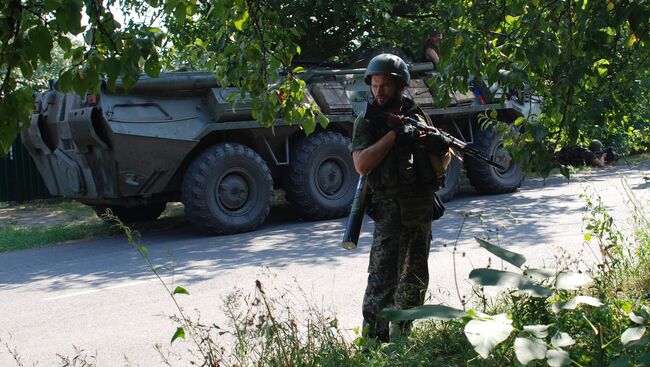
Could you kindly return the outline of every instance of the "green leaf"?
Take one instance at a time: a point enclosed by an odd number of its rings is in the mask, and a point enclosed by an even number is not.
[[[184,288],[180,286],[178,286],[174,289],[173,294],[181,294],[190,295],[190,293]]]
[[[551,325],[525,325],[523,328],[524,331],[529,333],[537,338],[544,338],[549,335],[548,334],[548,329]]]
[[[122,65],[120,60],[115,58],[108,58],[103,64],[103,69],[107,76],[107,82],[109,90],[114,91],[117,80],[121,72]]]
[[[70,51],[72,47],[72,43],[70,39],[67,37],[62,35],[57,38],[57,41],[62,50],[63,50],[66,52]]]
[[[249,19],[249,15],[248,11],[244,11],[239,19],[235,20],[234,23],[235,28],[240,31],[243,31],[245,23]]]
[[[625,330],[622,334],[620,338],[623,345],[626,345],[633,341],[636,341],[642,338],[645,333],[646,330],[644,326],[635,326],[637,327],[632,327]]]
[[[29,32],[29,37],[33,43],[33,47],[37,47],[39,58],[43,61],[48,63],[52,60],[51,56],[51,52],[53,47],[53,39],[51,34],[47,27],[42,25],[38,25]]]
[[[44,0],[43,5],[43,10],[48,13],[54,11],[59,5],[59,1],[55,0]]]
[[[148,253],[148,248],[143,245],[139,245],[137,248],[138,251],[144,255],[147,255]]]
[[[155,78],[159,76],[162,67],[160,63],[156,57],[149,57],[145,63],[144,68],[145,72],[151,77]]]
[[[185,333],[183,328],[182,327],[178,327],[176,331],[172,337],[170,343],[172,343],[177,339],[182,338],[180,339],[185,339]]]
[[[76,94],[80,96],[84,96],[88,90],[91,82],[87,79],[85,74],[83,70],[77,69],[73,76],[72,83],[73,89]]]
[[[631,356],[627,355],[622,355],[611,363],[610,363],[608,367],[628,367],[632,365],[632,360]]]
[[[516,288],[521,292],[529,294],[534,297],[547,297],[552,293],[550,289],[544,287],[533,282],[529,279],[519,274],[511,272],[482,268],[471,270],[469,278],[479,284],[489,286],[498,286]]]
[[[603,304],[596,298],[588,296],[577,296],[566,302],[555,302],[552,306],[552,310],[555,314],[563,310],[571,310],[575,309],[582,304],[586,304],[595,307],[599,307]]]
[[[548,365],[552,367],[559,367],[569,365],[571,364],[571,360],[568,352],[560,349],[551,349],[547,351],[546,356]]]
[[[34,70],[31,64],[25,60],[21,60],[19,67],[23,76],[28,79],[32,78],[34,71]]]
[[[306,119],[302,121],[302,128],[303,128],[306,135],[309,135],[315,131],[316,123],[314,119]]]
[[[547,351],[547,347],[544,341],[540,340],[536,338],[524,338],[520,337],[515,339],[514,345],[515,353],[517,359],[521,364],[526,365],[533,360],[537,360],[544,359]]]
[[[304,67],[299,66],[293,69],[293,73],[296,74],[304,73],[305,71]]]
[[[317,112],[316,115],[316,119],[319,125],[324,128],[328,128],[327,127],[330,121],[329,120],[325,115],[319,112]]]
[[[556,283],[556,289],[572,290],[576,290],[592,282],[592,279],[588,276],[582,273],[568,272],[562,272],[557,276]]]
[[[464,332],[468,340],[478,354],[480,354],[483,358],[487,358],[496,346],[508,338],[513,329],[512,325],[512,320],[508,318],[506,314],[502,314],[491,316],[477,313],[484,319],[474,319],[469,321],[464,328]]]
[[[184,2],[180,0],[175,9],[175,16],[180,26],[183,26],[186,20],[187,14],[187,8]]]
[[[631,341],[625,346],[629,349],[645,349],[648,343],[650,343],[650,335],[646,335],[640,339]]]
[[[632,321],[637,324],[642,325],[645,323],[645,319],[644,318],[639,316],[632,312],[630,312],[629,311],[628,316],[630,319]]]
[[[505,249],[501,247],[495,245],[481,238],[475,237],[475,239],[479,244],[479,245],[487,250],[496,256],[509,263],[520,268],[526,261],[525,257],[519,254]]]
[[[520,17],[520,16],[515,17],[508,15],[506,15],[505,19],[507,24],[512,24],[517,21]]]
[[[21,125],[25,127],[29,125],[29,117],[33,108],[33,90],[29,87],[23,87],[6,95],[3,103],[0,103],[0,115],[6,122],[4,126],[0,122],[0,127],[4,133],[0,135],[0,148],[5,154],[8,152],[21,128]]]
[[[81,22],[82,4],[80,0],[62,0],[60,6],[56,9],[55,14],[56,21],[62,33],[68,32],[74,35],[78,34],[82,31]]]
[[[73,71],[71,70],[67,70],[60,75],[56,84],[57,90],[61,91],[62,92],[68,92],[72,89],[72,85]]]
[[[635,34],[633,33],[632,32],[626,41],[625,44],[626,49],[627,48],[631,48],[637,42],[637,38]]]
[[[650,366],[650,351],[646,351],[638,358],[637,362],[638,366]]]
[[[534,279],[541,281],[555,277],[556,273],[554,270],[544,269],[528,268],[530,269],[526,269],[525,274],[530,276]]]
[[[558,332],[556,335],[551,338],[551,343],[554,347],[558,348],[565,347],[573,345],[576,341],[567,333],[563,332]]]
[[[386,308],[381,311],[381,316],[387,320],[391,321],[412,320],[431,318],[439,320],[449,320],[464,317],[468,315],[465,311],[442,305],[422,305],[424,306],[419,306],[408,309],[401,310],[393,308]]]

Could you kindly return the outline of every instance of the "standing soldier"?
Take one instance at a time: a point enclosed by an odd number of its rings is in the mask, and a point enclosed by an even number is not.
[[[392,306],[401,309],[422,305],[428,285],[428,258],[432,234],[431,227],[435,192],[444,176],[444,171],[450,159],[449,148],[444,140],[427,145],[426,151],[420,143],[422,136],[410,125],[404,124],[403,116],[413,117],[428,125],[432,125],[421,109],[411,100],[402,95],[411,77],[406,64],[401,58],[391,54],[381,54],[371,59],[364,76],[365,83],[370,85],[374,104],[390,115],[386,121],[371,121],[360,115],[355,122],[351,149],[356,170],[367,177],[369,189],[372,193],[368,213],[374,220],[375,225],[368,269],[368,282],[363,301],[364,329],[369,337],[381,342],[389,342],[389,334],[408,334],[412,322],[401,322],[391,325],[379,315],[381,309]]]

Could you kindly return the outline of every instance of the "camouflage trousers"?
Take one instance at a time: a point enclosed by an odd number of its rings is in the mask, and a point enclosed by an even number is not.
[[[422,305],[429,281],[428,266],[428,258],[432,236],[431,227],[432,197],[421,197],[417,198],[373,200],[375,227],[368,268],[368,282],[363,302],[364,329],[369,337],[385,342],[389,341],[389,334],[398,331],[404,335],[410,331],[411,322],[400,322],[391,326],[387,320],[382,319],[379,313],[383,308],[390,307],[405,309]]]

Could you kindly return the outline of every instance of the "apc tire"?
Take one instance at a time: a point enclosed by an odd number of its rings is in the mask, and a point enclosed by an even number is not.
[[[443,202],[447,202],[451,200],[460,187],[461,172],[461,168],[462,164],[459,158],[452,156],[450,163],[445,174],[445,178],[444,187],[442,187],[436,192],[437,194]]]
[[[185,212],[192,223],[200,229],[215,234],[230,234],[251,231],[259,227],[265,220],[269,214],[273,190],[273,183],[270,171],[263,159],[249,147],[240,144],[230,143],[225,143],[212,146],[199,155],[191,164],[185,174],[181,190],[182,200],[185,207]]]
[[[115,205],[103,206],[92,206],[98,217],[110,223],[110,219],[102,217],[109,209],[118,219],[124,223],[131,223],[156,220],[166,208],[166,202],[158,202],[134,207],[127,207]]]
[[[486,157],[506,167],[506,170],[501,170],[475,158],[465,155],[464,157],[465,167],[470,184],[479,192],[483,194],[497,194],[513,192],[520,187],[524,179],[524,175],[522,171],[512,160],[510,155],[503,146],[502,141],[502,135],[492,128],[478,130],[475,135],[475,143],[471,146],[479,151]]]
[[[348,214],[355,192],[358,176],[356,172],[349,148],[350,140],[339,133],[333,132],[320,132],[302,139],[296,143],[293,147],[285,189],[288,201],[299,211],[302,218],[312,220],[320,220],[340,217]]]

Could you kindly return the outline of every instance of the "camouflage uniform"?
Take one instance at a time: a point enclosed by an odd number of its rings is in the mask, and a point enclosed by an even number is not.
[[[430,250],[433,195],[438,186],[427,153],[418,148],[395,144],[378,167],[368,174],[368,183],[372,196],[368,214],[374,219],[375,225],[368,269],[369,276],[363,303],[364,328],[367,328],[368,336],[383,341],[389,341],[389,323],[378,315],[383,308],[394,306],[401,309],[422,305],[428,285],[428,255]],[[369,121],[360,116],[355,122],[352,143],[352,150],[362,150],[372,145],[390,130],[383,124]],[[400,114],[417,118],[429,124],[421,110],[409,99],[404,98]],[[404,322],[399,325],[402,332],[408,332],[411,322]]]
[[[563,164],[567,165],[571,165],[577,167],[584,165],[591,165],[593,160],[597,158],[595,154],[587,149],[581,147],[577,145],[572,144],[562,148],[558,155],[558,161]]]

